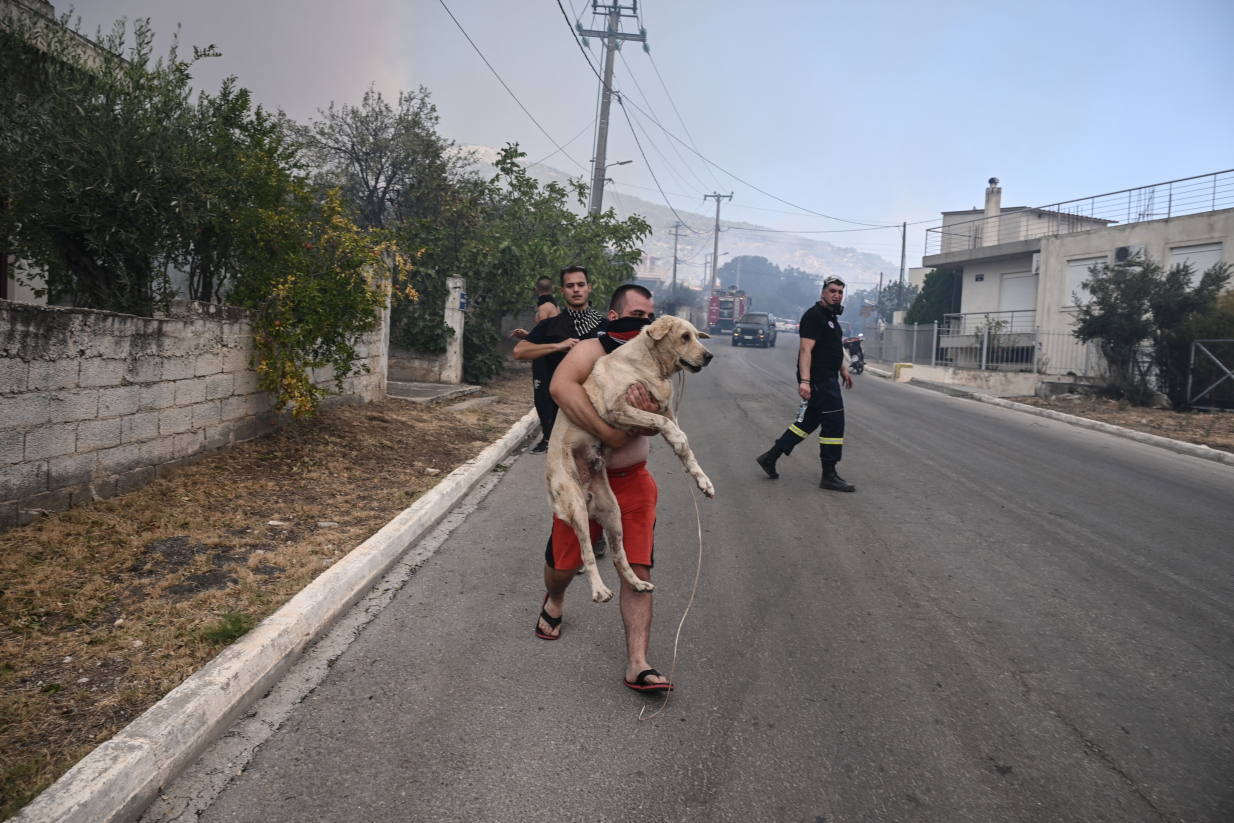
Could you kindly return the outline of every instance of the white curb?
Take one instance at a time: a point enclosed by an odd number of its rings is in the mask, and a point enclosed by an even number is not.
[[[1107,423],[980,394],[974,393],[970,395],[974,400],[1055,420],[1079,427],[1103,432],[1174,452],[1230,465],[1234,465],[1234,454],[1214,449],[1205,445],[1198,445],[1133,430]]]
[[[178,686],[109,741],[103,743],[11,819],[24,823],[126,823],[137,819],[164,786],[189,765],[254,702],[268,691],[311,643],[373,587],[413,543],[424,534],[539,426],[534,410],[517,422],[501,439],[445,477],[437,486],[320,576],[264,621]]]
[[[879,377],[887,379],[891,379],[894,377],[893,373],[888,371],[867,365],[864,370]]]

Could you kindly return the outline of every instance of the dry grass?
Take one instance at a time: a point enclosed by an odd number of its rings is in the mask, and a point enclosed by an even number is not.
[[[1090,398],[1061,396],[1050,400],[1034,397],[1016,397],[1007,399],[1017,402],[1050,409],[1131,429],[1234,453],[1234,414],[1219,412],[1183,412],[1127,406],[1116,401],[1102,398]]]
[[[500,398],[490,405],[460,412],[449,406],[424,407],[399,400],[327,410],[319,416],[169,475],[130,495],[39,519],[27,526],[0,533],[0,820],[13,814],[82,757],[174,688],[249,626],[263,619],[457,467],[504,434],[532,406],[529,368],[512,368],[483,392]]]

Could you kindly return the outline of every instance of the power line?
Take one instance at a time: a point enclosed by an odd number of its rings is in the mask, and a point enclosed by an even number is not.
[[[594,120],[586,126],[572,138],[563,145],[568,146],[575,141],[586,132],[586,130],[592,127],[596,121]],[[563,148],[559,148],[535,163],[529,164],[528,169],[532,166],[539,165],[554,155],[563,151]]]
[[[649,143],[661,159],[665,160],[666,166],[669,170],[676,177],[678,182],[684,183],[688,187],[695,189],[695,195],[701,195],[705,192],[696,188],[691,184],[680,174],[676,171],[671,162],[663,153],[660,149],[644,126],[635,118],[634,121],[642,131]]]
[[[627,69],[630,77],[639,93],[643,98],[649,110],[654,116],[654,111],[651,106],[649,98],[643,90],[632,70],[621,52],[619,52],[623,63]],[[670,142],[670,146],[686,168],[694,178],[698,181],[700,185],[706,188],[707,184],[696,174],[690,165],[681,154],[675,145]],[[651,140],[650,135],[648,135],[649,142]]]
[[[835,221],[880,228],[899,228],[891,224],[878,224],[835,217],[803,207],[772,194],[745,180],[715,163],[698,151],[684,142],[665,127],[653,116],[632,102],[632,106],[650,120],[668,136],[698,156],[701,160],[756,191],[777,201],[814,215]],[[557,0],[559,8],[580,50],[583,54],[589,66],[603,85],[607,85],[610,93],[614,90],[608,85],[592,63],[589,54],[583,46],[569,20],[561,0]]]
[[[616,97],[618,104],[626,118],[637,146],[647,168],[666,203],[675,216],[687,229],[696,234],[702,234],[703,232],[694,229],[682,219],[665,195],[651,166],[642,147],[624,104],[622,96],[619,93]]]
[[[524,112],[540,130],[561,153],[585,171],[585,167],[568,154],[536,120],[521,102],[485,57],[446,4],[444,0],[439,0],[440,3],[479,56],[505,89]]]
[[[724,227],[732,230],[754,232],[797,234],[816,234],[839,233],[848,233],[881,230],[892,228],[900,228],[893,226],[876,226],[864,228],[837,230],[813,230],[809,231],[787,230],[780,230],[765,228],[748,228],[732,225]]]
[[[647,50],[648,57],[674,112],[695,149],[697,152],[697,147],[695,142],[677,108],[658,69],[651,52]],[[721,185],[718,180],[705,162],[705,167],[713,178],[717,185]]]

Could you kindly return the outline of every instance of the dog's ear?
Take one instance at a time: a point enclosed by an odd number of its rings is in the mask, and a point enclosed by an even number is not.
[[[666,316],[657,319],[645,328],[645,332],[655,341],[660,341],[670,332],[675,318]]]
[[[697,334],[700,339],[711,339],[711,335],[705,332],[696,330]]]

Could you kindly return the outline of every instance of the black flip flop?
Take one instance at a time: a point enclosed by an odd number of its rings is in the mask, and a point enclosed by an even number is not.
[[[550,628],[558,628],[562,621],[562,617],[552,617],[544,610],[543,606],[547,603],[548,593],[546,593],[542,605],[542,609],[536,624],[535,633],[538,638],[551,641],[560,639],[560,632],[556,635],[551,635],[543,633],[540,629],[539,620],[543,620]]]
[[[647,683],[646,680],[648,676],[664,676],[655,669],[647,669],[640,673],[633,683],[623,678],[623,684],[633,690],[641,692],[665,692],[674,690],[674,685],[666,683]]]

